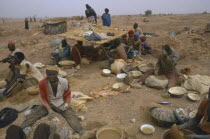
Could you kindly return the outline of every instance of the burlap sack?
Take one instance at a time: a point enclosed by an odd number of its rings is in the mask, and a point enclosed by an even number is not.
[[[200,92],[198,93],[203,94],[208,93],[210,85],[210,78],[209,76],[201,75],[194,75],[187,77],[186,81],[182,84],[182,88],[183,87],[188,90],[193,91]]]
[[[168,84],[168,80],[164,75],[158,76],[150,75],[152,76],[150,76],[145,80],[145,84],[149,87],[159,89],[165,89],[166,88]]]
[[[111,69],[112,73],[117,74],[121,73],[121,69],[125,67],[126,66],[126,62],[122,59],[116,59],[114,63],[112,64],[111,65]]]

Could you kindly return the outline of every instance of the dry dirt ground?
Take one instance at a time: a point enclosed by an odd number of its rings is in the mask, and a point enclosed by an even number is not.
[[[138,22],[143,32],[153,32],[159,35],[159,37],[148,38],[148,42],[155,48],[153,56],[144,57],[145,62],[156,62],[160,49],[163,44],[169,44],[183,56],[178,65],[178,69],[188,67],[192,70],[191,74],[195,74],[210,75],[210,34],[205,34],[203,33],[206,26],[210,19],[210,15],[184,15],[162,16],[156,16],[146,17],[150,21],[147,23],[143,23],[144,16],[117,16],[113,17],[113,26],[127,30],[131,29],[134,22]],[[166,130],[155,125],[148,113],[148,107],[159,101],[171,101],[172,104],[163,107],[176,108],[185,108],[189,111],[198,107],[199,102],[190,102],[186,97],[180,98],[173,98],[167,99],[160,97],[164,90],[159,90],[148,88],[144,86],[140,89],[131,89],[132,92],[127,94],[120,94],[103,99],[99,98],[87,102],[88,112],[86,113],[78,113],[86,118],[81,124],[88,130],[92,129],[100,125],[108,124],[117,126],[123,129],[128,135],[130,139],[159,139],[163,131]],[[0,23],[0,60],[9,54],[7,47],[8,40],[15,41],[17,47],[21,49],[26,55],[28,60],[32,63],[41,62],[45,64],[49,64],[52,63],[50,56],[52,49],[49,45],[50,42],[60,37],[57,35],[44,35],[42,31],[44,29],[38,27],[41,23],[29,23],[30,30],[24,30],[24,24],[23,19],[11,19],[6,21],[4,24]],[[109,83],[113,83],[116,81],[116,77],[102,77],[100,66],[102,62],[93,62],[88,65],[81,66],[81,69],[74,73],[70,70],[66,71],[69,73],[71,89],[73,91],[79,91],[88,95],[92,89],[104,87],[105,84]],[[22,92],[12,96],[5,101],[0,103],[0,109],[7,107],[17,108],[18,105],[28,102],[30,105],[37,104],[41,104],[39,96],[30,96],[24,92]],[[151,124],[155,126],[156,130],[154,134],[150,136],[143,135],[138,128],[143,124]],[[0,64],[0,79],[3,80],[7,73],[8,69],[8,64]],[[13,124],[20,125],[23,121],[25,119],[23,113],[20,113],[18,118]],[[61,121],[58,125],[58,131],[63,127],[67,126],[65,120],[59,117]],[[182,29],[186,26],[190,26],[193,32],[188,34]],[[0,139],[4,138],[7,127],[0,130]],[[36,123],[33,127],[34,127],[41,122],[52,122],[46,117]],[[169,37],[168,32],[176,32],[179,34],[174,37]],[[68,31],[74,30],[75,28],[70,27],[71,19],[68,23]],[[131,123],[130,119],[136,118],[136,123]],[[76,42],[68,40],[72,46]],[[81,23],[87,22],[84,19]],[[40,70],[44,73],[44,69]]]

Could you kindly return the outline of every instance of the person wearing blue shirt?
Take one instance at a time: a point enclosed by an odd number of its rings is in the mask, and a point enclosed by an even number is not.
[[[111,25],[111,15],[109,13],[109,9],[107,8],[106,7],[105,12],[102,16],[101,19],[102,17],[103,22],[103,26],[107,26],[110,27]]]
[[[58,65],[58,62],[64,60],[70,60],[71,58],[71,49],[70,45],[68,45],[66,40],[64,39],[61,41],[61,45],[57,46],[52,53],[53,60],[55,65]]]

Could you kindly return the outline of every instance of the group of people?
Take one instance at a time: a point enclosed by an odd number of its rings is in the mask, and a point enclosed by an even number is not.
[[[86,13],[86,18],[88,18],[88,22],[93,24],[97,24],[97,15],[93,8],[87,4],[86,3],[86,8],[85,15]],[[111,25],[111,15],[109,13],[109,9],[107,8],[105,8],[105,13],[101,16],[103,24],[103,26],[105,26],[110,27]]]
[[[39,85],[40,94],[43,104],[44,105],[35,105],[32,109],[34,110],[27,117],[23,124],[19,127],[12,125],[8,129],[7,133],[11,133],[12,131],[17,134],[16,136],[8,134],[6,139],[13,139],[14,136],[18,139],[24,139],[25,135],[23,135],[23,131],[34,124],[38,120],[47,115],[53,116],[53,112],[58,113],[64,117],[69,124],[74,130],[75,132],[80,134],[82,138],[87,138],[92,135],[94,131],[90,131],[86,132],[82,127],[77,117],[70,106],[71,97],[71,93],[69,84],[67,80],[63,78],[58,75],[59,68],[53,65],[47,67],[46,72],[46,77],[44,77],[40,71],[34,65],[27,61],[23,52],[19,49],[15,47],[15,43],[9,41],[8,47],[11,52],[9,56],[2,60],[1,62],[5,63],[8,62],[10,71],[8,76],[5,80],[7,84],[5,86],[5,90],[0,95],[1,100],[2,100],[16,92],[22,90],[31,86]],[[64,40],[63,44],[67,45]],[[18,130],[20,132],[14,132]]]
[[[121,39],[115,39],[113,42],[113,48],[115,48],[110,51],[112,57],[118,59],[124,59],[125,61],[128,59],[133,59],[138,56],[145,55],[153,54],[152,53],[153,49],[151,45],[146,41],[146,36],[143,35],[143,33],[139,27],[138,29],[138,25],[136,22],[134,25],[134,29],[136,30],[130,30],[128,33],[128,35],[123,35]]]
[[[71,96],[71,92],[69,84],[67,80],[59,76],[59,61],[66,60],[73,60],[76,64],[80,64],[81,60],[85,53],[85,48],[82,41],[78,41],[72,48],[68,43],[66,39],[61,40],[63,41],[57,40],[55,48],[51,54],[54,64],[54,65],[46,67],[46,77],[44,77],[40,71],[32,64],[28,61],[24,53],[20,49],[16,48],[15,43],[11,42],[8,43],[8,48],[11,52],[7,57],[0,61],[0,63],[9,63],[9,73],[5,81],[6,81],[5,90],[0,95],[0,99],[2,100],[16,92],[32,86],[39,86],[40,95],[43,105],[36,105],[32,108],[33,110],[26,118],[20,127],[18,126],[12,125],[8,128],[6,138],[11,139],[15,137],[18,139],[25,139],[26,137],[24,131],[34,124],[38,120],[48,115],[52,118],[54,112],[58,113],[65,118],[70,127],[76,132],[81,135],[81,139],[86,139],[95,135],[95,130],[91,131],[85,131],[74,112],[70,106]],[[109,56],[115,59],[133,59],[138,56],[152,54],[153,50],[152,46],[147,41],[141,29],[139,28],[137,22],[133,26],[134,30],[130,30],[127,35],[123,35],[121,39],[116,39],[109,44],[107,43],[102,46],[111,48]],[[146,79],[151,75],[165,75],[169,81],[167,89],[179,85],[179,75],[176,68],[177,63],[180,57],[181,56],[167,44],[162,46],[162,51],[157,61],[155,69],[147,70],[140,78],[139,83],[144,84]],[[188,122],[182,125],[179,125],[179,129],[191,128],[195,134],[186,136],[190,139],[209,139],[210,129],[210,88],[209,91],[209,98],[203,100],[198,108],[198,111],[195,117]],[[40,124],[35,131],[34,135],[34,139],[39,139],[39,133],[43,133],[46,139],[52,137],[57,139],[61,138],[55,132],[51,132],[52,125]],[[88,18],[88,22],[93,23],[97,23],[97,16],[94,10],[87,4],[86,16]],[[111,18],[108,10],[106,7],[105,12],[102,16],[103,24],[105,26],[111,26]]]

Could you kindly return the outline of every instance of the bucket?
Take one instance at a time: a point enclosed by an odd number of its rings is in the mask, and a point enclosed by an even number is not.
[[[103,127],[97,130],[96,137],[98,139],[123,139],[123,132],[120,128],[111,126],[106,126],[104,127]]]
[[[171,137],[170,133],[170,129],[169,129],[167,130],[166,130],[162,133],[161,138],[162,139],[170,139]],[[182,130],[184,133],[184,135],[194,134],[194,133],[188,130]]]

